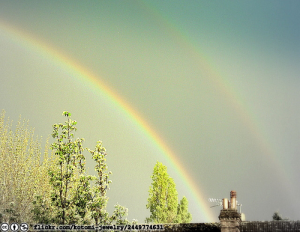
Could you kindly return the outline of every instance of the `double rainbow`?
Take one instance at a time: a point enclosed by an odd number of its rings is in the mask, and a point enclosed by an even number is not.
[[[48,44],[27,33],[4,22],[0,22],[0,31],[4,32],[14,42],[44,57],[63,69],[80,81],[84,83],[95,92],[100,92],[106,96],[112,104],[116,105],[123,115],[131,119],[143,132],[161,151],[171,164],[173,164],[187,188],[191,190],[191,193],[199,206],[199,212],[202,216],[201,220],[211,222],[215,220],[200,190],[188,173],[180,163],[176,156],[167,145],[161,137],[157,134],[131,105],[108,86],[99,77],[67,55]],[[259,129],[258,125],[252,118],[249,112],[229,83],[218,74],[211,66],[204,57],[202,53],[191,43],[189,38],[169,21],[163,18],[158,11],[148,8],[154,16],[160,21],[164,22],[166,27],[190,52],[197,60],[200,67],[219,92],[223,94],[227,99],[231,99],[229,103],[240,117],[243,122],[257,140],[265,155],[272,157],[273,166],[280,167],[280,165],[273,157],[274,152],[263,135],[265,135]]]

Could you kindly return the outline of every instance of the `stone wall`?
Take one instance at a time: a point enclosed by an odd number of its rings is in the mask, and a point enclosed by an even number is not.
[[[165,224],[164,227],[164,232],[170,232],[174,231],[179,232],[187,232],[191,231],[208,232],[220,232],[220,223],[184,223],[180,224]]]
[[[238,228],[240,232],[300,232],[300,221],[253,221],[249,222],[242,222]],[[180,232],[188,232],[192,231],[207,232],[221,232],[221,223],[188,223],[186,224],[164,224],[164,230],[159,232],[173,232],[171,231]],[[150,231],[154,232],[154,230]]]
[[[256,221],[252,221],[250,222],[242,222],[240,228],[240,232],[254,232],[258,231],[269,232],[295,232],[299,231],[300,232],[300,221],[269,221],[263,222],[265,221],[260,221],[254,222]]]

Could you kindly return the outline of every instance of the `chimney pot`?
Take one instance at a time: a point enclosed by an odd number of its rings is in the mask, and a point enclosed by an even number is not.
[[[237,209],[236,200],[236,191],[231,191],[230,194],[231,199],[230,200],[230,207],[231,209],[235,209],[236,210]]]
[[[223,200],[223,208],[224,210],[228,209],[228,200],[229,199],[225,198]]]

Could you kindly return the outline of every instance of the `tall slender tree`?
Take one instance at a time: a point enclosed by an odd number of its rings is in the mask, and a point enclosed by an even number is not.
[[[89,207],[92,213],[91,216],[95,221],[96,225],[100,224],[108,224],[109,218],[107,210],[106,212],[106,207],[108,200],[106,193],[109,188],[109,184],[112,182],[108,179],[112,172],[107,172],[108,168],[106,162],[106,149],[102,146],[102,142],[98,141],[96,146],[94,150],[87,149],[92,154],[92,158],[96,163],[95,170],[97,174],[96,183],[93,190],[93,195],[90,202]]]
[[[85,222],[86,209],[89,196],[88,189],[89,191],[89,182],[92,178],[91,176],[85,175],[85,158],[82,154],[83,149],[82,145],[83,139],[73,139],[74,135],[73,133],[77,130],[76,126],[77,122],[70,119],[71,113],[64,111],[63,115],[67,117],[67,121],[63,125],[62,123],[53,125],[53,130],[52,137],[57,140],[50,146],[55,152],[55,154],[58,158],[56,169],[49,170],[50,182],[52,186],[51,199],[51,205],[56,208],[56,216],[52,219],[59,224],[69,224],[81,222]]]
[[[146,218],[146,222],[161,223],[170,223],[175,222],[177,214],[178,195],[175,184],[173,179],[168,175],[166,166],[159,162],[157,162],[154,168],[152,178],[152,183],[149,190],[149,194],[148,203],[146,206],[150,211],[150,217]]]

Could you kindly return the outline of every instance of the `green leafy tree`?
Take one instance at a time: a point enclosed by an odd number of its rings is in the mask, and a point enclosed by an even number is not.
[[[110,224],[115,224],[119,225],[130,224],[130,222],[125,218],[128,214],[128,209],[123,206],[116,204],[115,207],[114,211],[111,217],[110,218]]]
[[[75,126],[77,122],[70,119],[71,114],[68,112],[63,112],[63,115],[67,117],[65,124],[53,124],[53,130],[52,137],[57,140],[50,146],[55,152],[55,154],[58,158],[56,169],[49,170],[50,182],[52,186],[51,197],[51,205],[56,208],[55,216],[52,220],[58,224],[69,224],[85,222],[86,210],[89,194],[89,182],[92,178],[91,176],[85,175],[85,158],[82,154],[83,149],[82,146],[83,139],[73,139],[74,133],[77,129]]]
[[[112,173],[107,171],[106,156],[106,149],[102,146],[102,142],[98,141],[94,150],[87,149],[96,163],[95,170],[98,176],[87,175],[85,168],[85,157],[83,154],[84,149],[82,145],[83,139],[73,139],[76,128],[76,122],[70,119],[71,114],[68,112],[63,112],[63,115],[67,117],[65,124],[53,124],[53,136],[56,140],[51,146],[54,151],[57,158],[56,166],[49,169],[51,195],[50,200],[40,196],[36,197],[34,210],[35,220],[40,223],[71,224],[88,224],[93,223],[97,224],[128,223],[127,219],[122,219],[127,215],[128,209],[116,204],[114,213],[110,217],[106,209],[108,198],[106,194],[110,183],[109,177]]]
[[[191,214],[188,210],[188,201],[186,197],[184,196],[178,205],[177,210],[177,217],[175,221],[177,223],[190,223],[192,219],[192,215]]]
[[[72,224],[91,224],[91,218],[87,207],[92,195],[90,185],[90,181],[94,179],[95,177],[86,174],[85,167],[85,158],[83,154],[83,139],[74,139],[74,133],[77,129],[76,126],[77,122],[70,119],[71,114],[66,111],[62,114],[68,118],[65,124],[54,124],[52,136],[55,140],[51,147],[56,157],[56,162],[54,167],[48,169],[48,174],[50,178],[50,189],[49,187],[50,197],[37,196],[34,202],[34,207],[33,211],[34,215],[34,220],[39,223]]]
[[[36,195],[49,195],[49,179],[47,171],[53,164],[54,160],[54,156],[49,156],[49,148],[47,142],[45,146],[44,156],[43,157],[41,146],[41,138],[34,135],[34,130],[29,125],[28,121],[20,119],[14,128],[11,120],[5,118],[5,111],[3,110],[0,116],[0,197],[0,218],[1,222],[22,222],[33,223],[33,215],[31,212],[34,206],[32,203]]]
[[[147,223],[151,222],[156,223],[170,223],[175,222],[177,215],[178,195],[175,184],[172,178],[168,175],[166,166],[159,162],[157,162],[154,168],[152,179],[152,183],[150,187],[149,193],[148,204],[146,205],[147,209],[150,209],[150,217],[145,219]]]
[[[106,155],[107,157],[106,149],[102,146],[102,142],[98,141],[96,146],[94,150],[87,149],[92,154],[92,158],[96,163],[95,170],[97,173],[96,184],[93,189],[93,193],[89,207],[91,211],[91,216],[95,221],[96,225],[101,224],[108,224],[109,220],[109,215],[106,209],[108,198],[106,195],[108,189],[111,182],[108,178],[113,173],[107,171],[108,168],[106,162]]]

